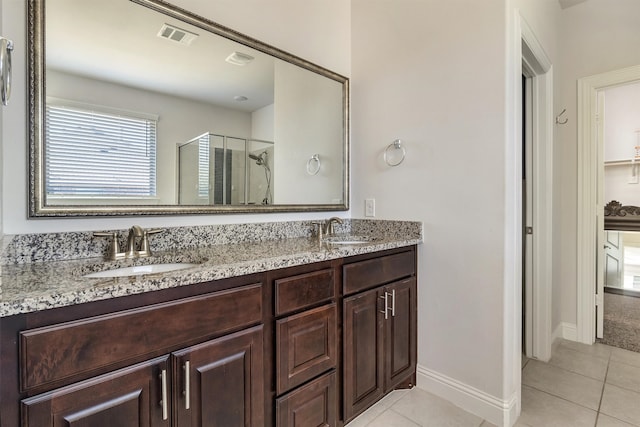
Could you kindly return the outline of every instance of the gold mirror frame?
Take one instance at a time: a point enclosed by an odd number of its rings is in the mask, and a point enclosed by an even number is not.
[[[28,214],[30,218],[45,217],[133,216],[138,215],[175,215],[296,212],[342,211],[349,209],[350,194],[349,189],[349,79],[338,74],[204,18],[160,0],[129,0],[151,9],[247,46],[335,81],[342,85],[343,101],[343,167],[342,204],[329,204],[237,205],[74,205],[47,205],[43,168],[46,88],[45,83],[45,0],[28,0],[28,60],[29,156],[29,183]]]

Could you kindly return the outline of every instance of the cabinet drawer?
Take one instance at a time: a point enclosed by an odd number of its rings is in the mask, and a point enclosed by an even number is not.
[[[408,251],[377,258],[348,264],[343,266],[343,293],[347,295],[366,289],[391,282],[415,274],[415,251]]]
[[[277,394],[283,393],[336,366],[337,358],[337,339],[336,304],[321,307],[277,321],[276,330],[277,350],[276,354],[277,378]]]
[[[275,315],[281,315],[312,306],[331,299],[335,296],[335,290],[334,273],[332,269],[326,269],[318,271],[281,279],[275,280]]]
[[[145,357],[172,351],[183,346],[262,322],[262,284],[256,284],[242,287],[139,308],[26,331],[20,333],[21,380],[23,389],[27,390],[53,382],[88,375],[94,372],[124,366],[127,361],[141,360]]]
[[[332,427],[337,425],[336,375],[334,371],[278,399],[276,403],[277,427],[302,427],[311,426]]]

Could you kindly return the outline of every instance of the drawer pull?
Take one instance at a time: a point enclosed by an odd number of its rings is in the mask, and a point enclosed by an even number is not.
[[[395,310],[396,304],[395,305],[396,296],[396,292],[394,288],[392,291],[392,300],[391,313],[392,317],[395,317]]]
[[[380,298],[384,300],[384,310],[382,311],[379,312],[384,314],[385,321],[386,320],[388,319],[388,295],[389,295],[386,291],[383,296],[380,296]]]
[[[161,378],[162,388],[161,392],[162,396],[161,404],[162,408],[162,412],[163,420],[167,420],[168,419],[167,390],[167,373],[166,369],[162,369],[161,374]]]
[[[185,375],[185,389],[184,393],[185,397],[185,409],[188,410],[190,409],[190,361],[186,361],[184,365]]]

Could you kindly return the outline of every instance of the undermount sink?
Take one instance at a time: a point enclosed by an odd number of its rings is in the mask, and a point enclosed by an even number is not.
[[[174,271],[194,267],[199,264],[193,263],[165,263],[163,264],[154,264],[134,266],[125,267],[90,273],[82,276],[88,278],[112,278],[119,277],[136,276],[161,273]]]
[[[373,242],[379,239],[374,237],[353,235],[335,235],[333,236],[327,236],[323,238],[323,242],[331,244],[344,245],[365,244]]]

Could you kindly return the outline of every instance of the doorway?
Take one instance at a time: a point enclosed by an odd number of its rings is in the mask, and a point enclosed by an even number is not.
[[[577,259],[577,340],[587,344],[595,343],[596,336],[602,336],[604,320],[602,315],[604,310],[604,249],[605,244],[604,221],[603,177],[604,173],[603,144],[603,93],[605,89],[640,81],[640,65],[583,78],[578,80],[578,202]]]

